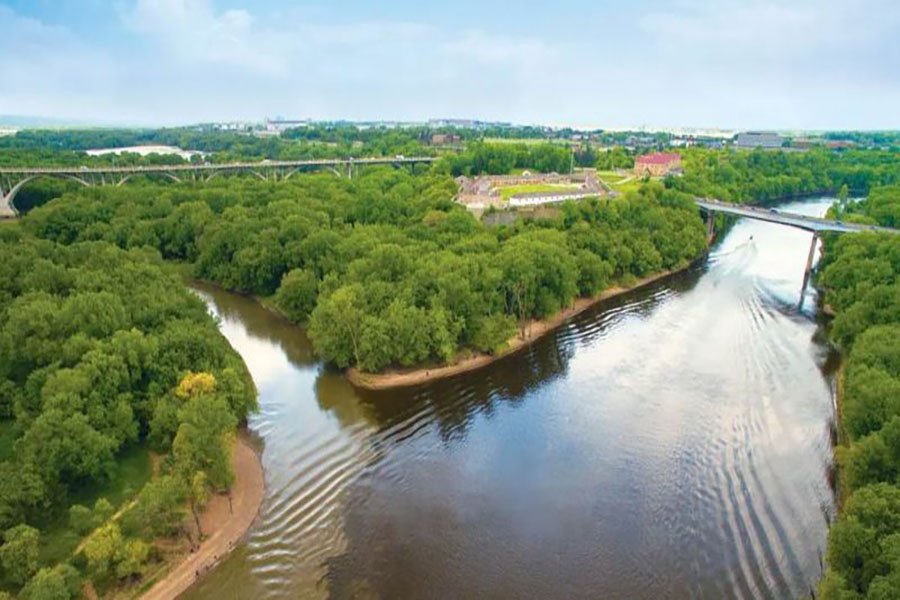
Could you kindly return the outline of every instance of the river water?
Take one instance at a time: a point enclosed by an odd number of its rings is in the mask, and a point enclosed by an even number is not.
[[[832,374],[836,359],[818,337],[814,292],[809,290],[802,310],[796,309],[811,234],[778,225],[741,220],[717,243],[704,265],[665,282],[610,301],[579,316],[528,349],[476,373],[406,391],[360,393],[314,358],[304,332],[240,296],[201,286],[197,290],[221,320],[221,330],[245,360],[259,388],[261,409],[249,423],[262,442],[267,491],[259,517],[244,544],[188,594],[188,598],[317,598],[452,599],[481,598],[784,598],[805,595],[821,574],[820,560],[834,503],[831,481]],[[782,210],[823,215],[830,199],[783,205]]]

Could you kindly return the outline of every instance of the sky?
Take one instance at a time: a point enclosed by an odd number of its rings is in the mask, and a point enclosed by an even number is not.
[[[166,125],[216,121],[258,120],[271,115],[291,118],[416,121],[448,117],[579,127],[715,127],[727,129],[900,129],[900,0],[573,0],[500,2],[491,0],[317,0],[0,0],[0,115],[28,115],[102,124]]]

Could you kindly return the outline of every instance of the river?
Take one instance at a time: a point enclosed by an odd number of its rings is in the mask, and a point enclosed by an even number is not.
[[[615,299],[582,314],[528,349],[475,373],[405,391],[362,393],[315,359],[304,333],[243,297],[199,285],[197,290],[221,320],[221,329],[246,362],[259,388],[261,409],[249,425],[263,441],[267,491],[261,512],[245,543],[185,596],[189,598],[377,598],[392,599],[539,598],[784,598],[805,595],[818,579],[835,498],[830,483],[834,356],[819,337],[814,290],[809,290],[802,311],[796,308],[811,234],[774,224],[741,220],[717,243],[703,265],[667,281]],[[784,204],[783,210],[822,216],[830,199]]]

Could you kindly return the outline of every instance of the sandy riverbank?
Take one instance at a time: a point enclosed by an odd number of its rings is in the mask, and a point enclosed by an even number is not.
[[[529,321],[526,327],[527,337],[523,339],[518,334],[509,340],[505,349],[500,353],[493,355],[478,353],[458,360],[454,363],[440,366],[401,370],[390,370],[380,373],[364,373],[353,367],[346,370],[347,379],[357,387],[373,390],[381,390],[413,386],[432,381],[450,377],[482,368],[526,347],[557,328],[569,319],[605,300],[640,288],[686,270],[689,266],[682,269],[664,271],[638,280],[632,285],[625,287],[616,286],[607,289],[592,297],[576,299],[572,306],[562,311],[549,319]]]
[[[253,448],[245,432],[240,432],[237,438],[233,455],[233,467],[236,477],[231,490],[231,503],[227,495],[217,494],[211,498],[200,519],[204,533],[208,536],[201,544],[197,551],[187,554],[183,560],[141,596],[142,600],[169,600],[177,597],[217,565],[237,544],[251,526],[257,515],[263,499],[265,488],[262,465],[258,452]]]

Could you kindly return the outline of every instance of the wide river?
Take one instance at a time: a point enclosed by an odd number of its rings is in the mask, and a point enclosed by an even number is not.
[[[796,308],[811,234],[781,226],[742,219],[717,243],[704,265],[671,280],[613,300],[579,316],[525,351],[471,374],[409,390],[362,394],[314,358],[305,333],[240,296],[204,287],[196,289],[220,318],[222,331],[245,360],[259,388],[261,409],[249,425],[261,440],[267,490],[259,518],[242,545],[185,597],[198,599],[291,598],[473,599],[478,598],[788,598],[807,594],[820,575],[828,522],[835,508],[831,485],[834,356],[820,338],[812,289],[801,310]],[[823,199],[782,205],[781,210],[823,215],[831,200]]]

